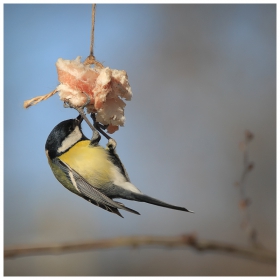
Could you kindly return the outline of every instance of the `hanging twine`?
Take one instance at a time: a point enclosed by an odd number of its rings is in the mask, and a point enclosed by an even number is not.
[[[38,96],[33,98],[29,100],[24,101],[24,103],[23,107],[26,109],[32,106],[37,104],[38,103],[47,99],[54,95],[57,91],[56,89],[51,92],[47,94],[42,96]]]
[[[90,51],[90,55],[88,56],[84,62],[85,65],[95,65],[99,68],[103,68],[105,67],[101,63],[96,60],[93,53],[94,45],[94,35],[95,15],[95,8],[96,4],[93,4],[92,7],[92,17],[91,36]],[[57,89],[56,89],[51,92],[47,94],[42,96],[38,96],[33,98],[29,100],[24,101],[24,105],[23,106],[25,109],[35,105],[40,102],[46,100],[52,96],[57,92]]]
[[[93,4],[92,7],[92,18],[91,35],[90,52],[90,54],[86,59],[84,62],[85,65],[91,64],[95,64],[96,66],[100,68],[104,68],[104,66],[99,62],[95,59],[94,52],[94,36],[95,18],[95,10],[96,4]]]

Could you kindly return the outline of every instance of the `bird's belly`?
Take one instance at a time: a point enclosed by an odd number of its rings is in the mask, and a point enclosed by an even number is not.
[[[97,188],[112,181],[111,175],[111,169],[114,165],[108,160],[108,156],[104,148],[99,146],[97,147],[93,147],[89,146],[90,142],[89,140],[79,142],[75,145],[68,151],[59,157],[60,159],[73,169],[89,183],[93,186]]]

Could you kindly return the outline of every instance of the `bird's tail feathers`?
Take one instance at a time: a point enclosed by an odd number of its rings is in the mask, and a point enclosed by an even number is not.
[[[127,207],[123,204],[119,202],[115,201],[113,201],[120,205],[119,209],[125,210],[132,213],[139,215],[140,215],[140,213],[132,209]]]
[[[159,206],[176,210],[188,212],[193,213],[193,211],[186,209],[186,208],[173,205],[166,203],[157,199],[151,197],[144,194],[132,193],[134,194],[130,194],[133,196],[133,200],[140,201],[138,202],[143,202]]]
[[[116,214],[121,217],[123,218],[123,217],[119,211],[118,209],[126,210],[127,211],[135,214],[140,215],[140,213],[132,209],[127,207],[123,204],[119,202],[115,201],[114,202],[116,206],[117,207],[110,206],[106,204],[102,203],[99,203],[91,199],[89,199],[85,197],[82,197],[87,200],[93,204],[109,212]]]

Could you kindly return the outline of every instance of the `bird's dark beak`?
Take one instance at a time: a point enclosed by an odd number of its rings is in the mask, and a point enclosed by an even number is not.
[[[84,119],[83,118],[81,115],[77,115],[79,116],[75,119],[77,120],[79,125],[81,124]]]

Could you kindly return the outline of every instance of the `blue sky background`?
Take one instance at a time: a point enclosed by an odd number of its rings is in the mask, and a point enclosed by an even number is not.
[[[45,158],[44,145],[51,130],[60,121],[78,116],[75,110],[65,108],[57,95],[26,110],[22,108],[25,100],[51,92],[58,84],[55,62],[58,58],[73,59],[80,55],[84,60],[89,54],[91,19],[91,5],[4,4],[4,245],[52,243],[76,241],[132,235],[176,235],[195,232],[202,238],[248,245],[246,234],[240,227],[242,215],[238,208],[238,190],[233,186],[242,173],[242,153],[237,149],[246,128],[256,134],[250,149],[250,157],[256,164],[247,181],[247,193],[251,200],[250,213],[252,224],[256,227],[260,241],[268,248],[275,249],[276,239],[276,5],[97,5],[94,52],[97,59],[109,67],[127,71],[133,94],[132,101],[128,102],[125,113],[128,122],[113,135],[118,144],[118,152],[134,184],[143,192],[162,200],[194,210],[196,214],[188,214],[141,203],[124,201],[126,205],[140,212],[141,216],[125,213],[122,219],[88,203],[64,189],[53,176]],[[196,275],[275,275],[275,267],[245,260],[211,254],[198,254],[189,250],[118,249],[53,256],[30,257],[4,261],[4,275],[93,275],[97,276]],[[84,124],[84,131],[90,138],[90,130]]]

